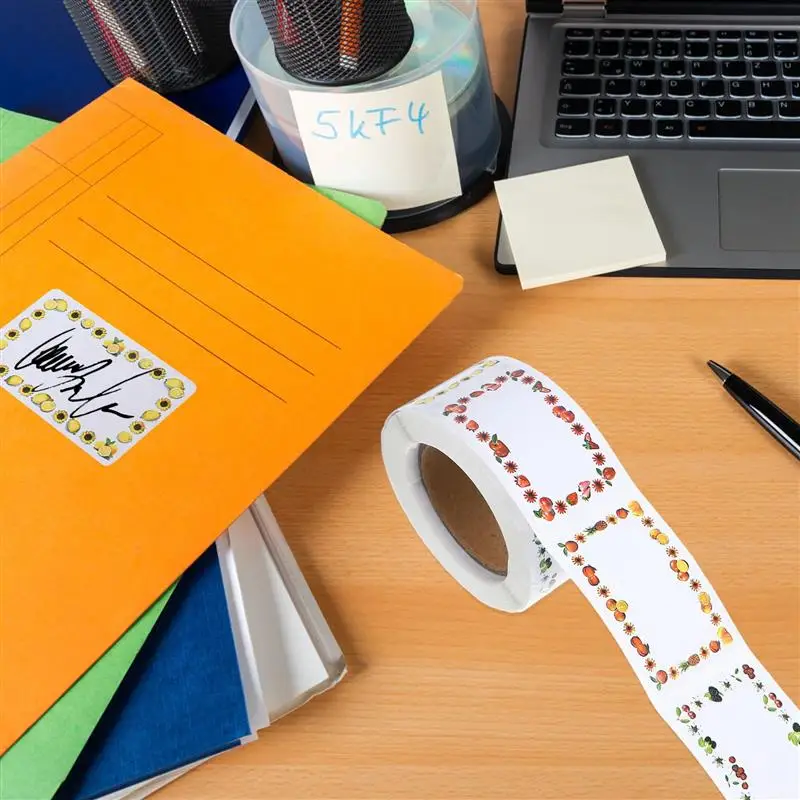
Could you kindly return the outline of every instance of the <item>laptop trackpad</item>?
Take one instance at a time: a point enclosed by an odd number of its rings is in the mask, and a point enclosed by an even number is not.
[[[797,221],[800,207],[800,170],[739,170],[731,169],[719,171],[719,183],[720,240],[722,249],[736,251],[800,252],[800,226]]]

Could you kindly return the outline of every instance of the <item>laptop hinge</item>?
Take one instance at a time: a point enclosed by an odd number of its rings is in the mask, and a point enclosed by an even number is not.
[[[563,16],[568,17],[591,18],[604,18],[606,15],[605,3],[599,2],[588,2],[585,0],[564,0],[563,5]]]

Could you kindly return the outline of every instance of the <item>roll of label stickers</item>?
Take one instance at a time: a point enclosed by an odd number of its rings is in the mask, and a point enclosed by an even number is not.
[[[611,632],[655,708],[700,763],[725,797],[734,800],[800,799],[800,716],[797,708],[747,646],[718,595],[687,548],[633,482],[604,437],[577,403],[548,377],[512,358],[498,357],[481,362],[391,414],[381,435],[384,462],[397,498],[423,541],[452,577],[484,604],[510,612],[524,611],[568,579],[574,581]],[[482,542],[457,530],[459,502],[440,515],[433,507],[437,494],[455,501],[468,489],[479,492],[492,511]],[[450,464],[450,478],[433,480],[433,472],[445,473]]]

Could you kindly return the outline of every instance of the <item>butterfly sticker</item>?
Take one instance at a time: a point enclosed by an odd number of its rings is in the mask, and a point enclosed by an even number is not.
[[[590,433],[587,432],[584,437],[584,441],[583,448],[590,450],[594,450],[599,449],[599,445],[592,440]]]

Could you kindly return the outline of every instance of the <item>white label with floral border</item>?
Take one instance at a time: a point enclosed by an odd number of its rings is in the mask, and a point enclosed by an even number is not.
[[[113,464],[170,415],[194,393],[196,387],[188,378],[62,291],[55,289],[48,292],[0,329],[0,386],[99,463],[105,465]]]

